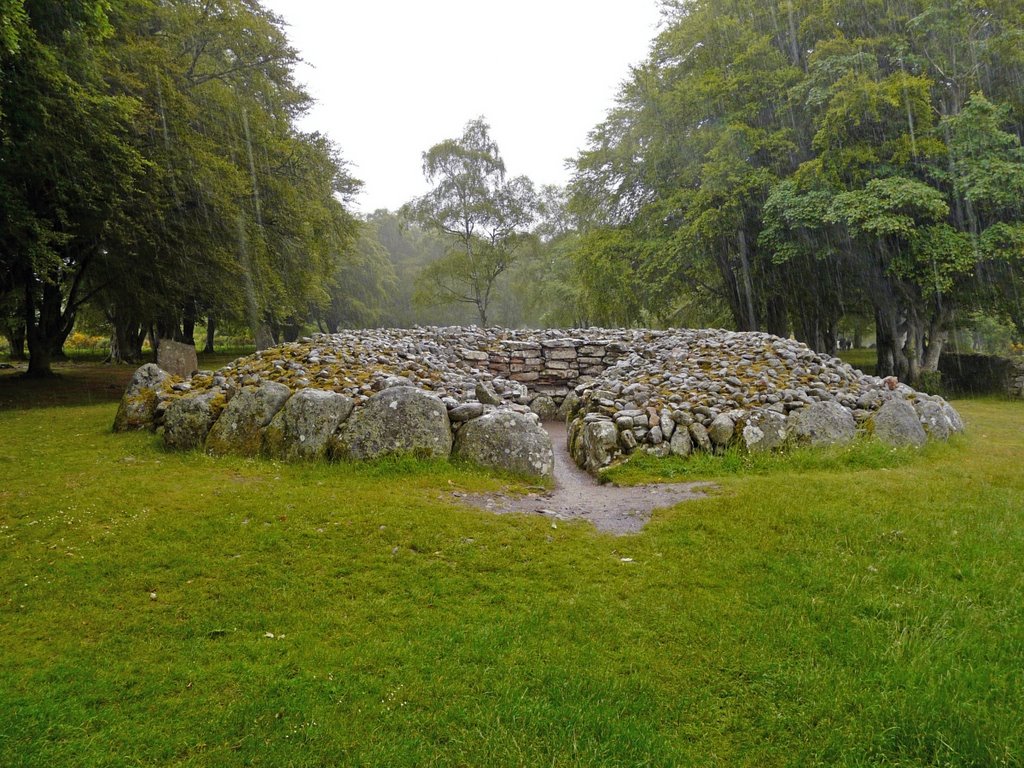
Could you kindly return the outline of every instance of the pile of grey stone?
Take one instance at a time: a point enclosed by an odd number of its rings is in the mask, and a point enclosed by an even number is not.
[[[438,457],[454,456],[528,475],[550,477],[553,465],[551,443],[540,422],[559,418],[569,423],[569,449],[576,463],[593,473],[639,450],[663,457],[736,448],[750,451],[779,450],[791,445],[842,444],[868,433],[893,445],[922,445],[928,439],[945,439],[964,428],[958,413],[942,398],[918,392],[893,380],[864,375],[836,358],[821,355],[797,342],[764,334],[709,330],[515,330],[456,327],[366,330],[315,336],[242,358],[217,371],[201,371],[187,379],[171,376],[152,364],[139,369],[123,398],[114,429],[159,429],[168,448],[294,459],[361,459],[399,453]]]

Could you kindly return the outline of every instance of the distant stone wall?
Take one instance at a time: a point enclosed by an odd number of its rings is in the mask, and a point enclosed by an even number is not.
[[[948,391],[959,394],[979,395],[983,394],[1008,395],[1015,398],[1024,398],[1024,358],[1010,358],[991,355],[950,353],[942,355],[939,366],[943,384]]]
[[[1007,392],[1011,397],[1024,399],[1024,358],[1018,358],[1013,361]]]

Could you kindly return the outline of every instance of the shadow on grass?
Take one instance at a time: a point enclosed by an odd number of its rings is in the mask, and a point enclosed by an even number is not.
[[[141,365],[152,360],[147,357],[141,363],[118,364],[103,363],[103,354],[90,352],[73,353],[67,361],[55,362],[53,366],[54,376],[41,379],[28,379],[23,376],[28,363],[12,362],[13,368],[0,370],[0,410],[21,410],[39,408],[79,406],[119,402],[134,372]],[[204,369],[217,369],[252,351],[243,349],[199,355],[199,366]]]

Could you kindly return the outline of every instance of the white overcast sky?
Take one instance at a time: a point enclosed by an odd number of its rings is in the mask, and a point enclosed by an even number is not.
[[[458,137],[467,121],[485,115],[511,175],[527,174],[537,185],[568,181],[564,162],[585,145],[587,133],[604,118],[631,66],[644,60],[660,19],[657,0],[359,0],[263,0],[263,4],[286,20],[288,37],[305,61],[296,74],[318,103],[301,127],[326,133],[336,142],[364,187],[355,207],[364,213],[380,208],[395,209],[427,189],[421,173],[421,152],[444,139]]]

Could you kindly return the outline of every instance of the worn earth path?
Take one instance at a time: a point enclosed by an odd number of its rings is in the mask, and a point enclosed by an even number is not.
[[[602,484],[575,464],[568,452],[566,426],[559,422],[545,422],[544,427],[551,437],[554,453],[554,489],[519,495],[501,493],[460,495],[461,499],[475,506],[499,513],[532,513],[543,514],[555,520],[588,520],[600,530],[619,535],[638,533],[650,518],[653,509],[669,507],[681,502],[701,498],[710,483],[662,484],[621,487],[609,484]]]

